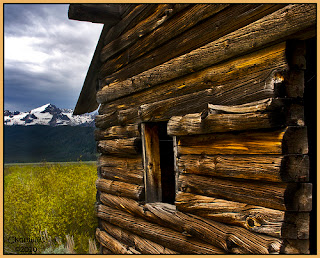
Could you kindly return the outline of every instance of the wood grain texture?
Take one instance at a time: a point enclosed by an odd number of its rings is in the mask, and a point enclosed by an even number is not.
[[[160,158],[158,126],[144,123],[141,126],[142,141],[143,149],[144,168],[145,174],[144,172],[146,195],[146,202],[150,202],[161,201],[162,199],[161,177]]]
[[[141,169],[134,169],[132,170],[120,167],[99,167],[98,169],[100,177],[111,180],[120,181],[127,183],[134,184],[142,185],[144,184],[143,175],[143,170]]]
[[[107,221],[102,221],[101,224],[102,224],[102,228],[110,235],[121,242],[122,242],[138,251],[142,254],[178,254],[177,252],[151,241],[147,239],[141,237],[128,231],[106,222]]]
[[[102,192],[100,196],[100,201],[105,205],[115,209],[118,210],[125,212],[137,217],[145,218],[145,212],[141,203],[135,200],[129,198],[117,196],[110,194]]]
[[[138,111],[138,107],[132,107],[134,108],[130,108],[121,110],[117,110],[111,111],[106,114],[101,115],[97,115],[95,118],[95,124],[97,128],[102,129],[109,129],[110,127],[119,126],[125,126],[131,124],[137,124],[141,122],[141,120]]]
[[[175,117],[171,117],[168,123],[168,135],[180,135],[205,134],[219,132],[236,131],[258,129],[280,127],[285,125],[304,126],[304,109],[302,105],[298,104],[294,104],[290,101],[286,99],[278,99],[269,98],[240,105],[216,105],[208,104],[201,113],[189,114],[193,111],[196,112],[200,111],[191,105],[187,106],[185,113],[190,112],[183,116]],[[153,112],[155,119],[159,119],[159,110],[149,108],[149,118]],[[171,112],[171,116],[176,113],[177,114],[182,113],[180,110]],[[211,100],[203,98],[204,103]],[[146,116],[141,116],[142,120]],[[201,104],[204,108],[205,103]]]
[[[168,226],[179,231],[184,231],[200,239],[225,250],[229,253],[248,254],[258,254],[279,253],[282,241],[278,239],[253,233],[243,228],[233,226],[229,226],[224,224],[202,218],[201,217],[176,211],[173,205],[162,203],[149,203],[145,205],[148,212],[147,214],[160,220],[167,223]]]
[[[236,133],[223,133],[189,136],[180,136],[178,142],[178,153],[181,154],[213,155],[220,154],[308,154],[308,148],[306,127],[287,127],[282,129],[265,131],[261,130],[257,131],[248,131]]]
[[[136,4],[131,10],[123,15],[121,20],[114,26],[110,29],[107,35],[105,36],[104,41],[104,46],[108,45],[108,44],[133,28],[143,20],[147,18],[149,16],[155,11],[157,6],[156,5],[140,4]]]
[[[119,169],[130,170],[130,171],[139,170],[143,170],[142,158],[141,156],[133,157],[118,157],[107,155],[100,155],[98,159],[98,166],[101,167],[115,167]]]
[[[182,115],[195,112],[200,112],[206,109],[207,103],[211,101],[213,89],[208,89],[206,90],[197,92],[165,100],[159,101],[153,103],[141,105],[139,108],[139,115],[142,122],[152,122],[167,121],[173,116]]]
[[[201,217],[227,224],[239,226],[256,233],[270,235],[279,238],[302,239],[309,239],[309,213],[292,213],[253,205],[205,196],[198,195],[190,193],[178,192],[175,204],[178,210],[185,213],[191,213]]]
[[[132,248],[130,248],[117,240],[108,234],[104,231],[103,231],[98,228],[96,230],[96,237],[99,243],[101,244],[113,253],[116,254],[139,254],[139,252],[138,252]]]
[[[151,32],[158,27],[173,15],[181,10],[186,7],[186,5],[180,4],[175,5],[169,4],[158,4],[158,5],[154,13],[138,24],[136,26],[117,38],[105,46],[103,48],[100,54],[100,58],[103,63],[110,57],[131,45],[140,38]]]
[[[243,4],[237,5],[235,4],[204,21],[188,30],[182,34],[174,38],[162,45],[147,53],[140,58],[130,63],[118,71],[110,75],[101,73],[99,77],[104,78],[102,82],[102,87],[116,81],[122,81],[176,57],[182,55],[219,38],[229,33],[247,25],[285,6],[281,4]]]
[[[141,121],[138,111],[138,108],[136,107],[132,108],[131,108],[123,110],[119,110],[118,113],[118,123],[121,125],[125,125],[135,123],[140,123]]]
[[[131,26],[136,26],[136,24],[140,22],[140,17],[143,19],[150,15],[150,13],[154,11],[156,6],[152,5],[142,4],[138,4],[114,26],[112,27],[104,37],[104,41],[103,39],[104,46],[120,36],[120,35],[129,30],[130,30]],[[146,12],[147,16],[143,16]]]
[[[98,91],[97,96],[97,101],[100,103],[109,102],[116,99],[133,93],[127,82],[135,86],[134,94],[142,90],[156,91],[159,96],[168,93],[174,92],[176,96],[192,93],[209,88],[213,88],[219,90],[221,86],[245,76],[248,81],[248,74],[255,77],[270,78],[266,83],[265,88],[272,90],[274,87],[275,79],[271,75],[274,70],[279,71],[286,70],[288,67],[285,53],[286,45],[285,43],[281,43],[274,46],[242,56],[233,59],[219,64],[213,64],[205,69],[198,71],[192,70],[182,78],[178,78],[168,83],[165,81],[157,83],[163,85],[152,84],[153,73],[149,75],[150,81],[145,82],[143,88],[139,89],[137,84],[136,88],[135,76],[125,81],[111,84]],[[164,92],[158,92],[160,88],[166,91]],[[239,85],[238,80],[235,84]]]
[[[100,178],[96,180],[96,186],[97,190],[119,196],[123,196],[134,199],[135,200],[141,200],[144,196],[144,187],[140,185],[131,184],[123,182],[118,181],[114,181]]]
[[[104,154],[114,155],[121,156],[133,156],[138,155],[142,152],[141,138],[139,138],[135,137],[135,138],[122,139],[102,140],[101,140],[97,142],[97,151]]]
[[[188,193],[178,192],[176,202],[176,207],[184,213],[179,212],[172,209],[172,205],[161,203],[151,203],[143,205],[131,199],[116,196],[104,193],[101,194],[101,201],[106,205],[115,209],[120,210],[149,221],[181,232],[185,235],[194,236],[192,228],[187,229],[190,223],[184,222],[179,222],[181,215],[185,216],[191,213],[197,215],[196,219],[208,218],[211,223],[219,222],[232,225],[243,227],[250,231],[261,234],[267,234],[278,238],[301,239],[308,239],[309,223],[309,213],[304,213],[288,212],[242,203]],[[226,230],[232,230],[227,224],[220,227],[220,223],[216,223],[215,227],[220,229],[218,235],[221,237],[226,237]],[[162,208],[155,213],[150,208],[150,206],[167,206],[173,217],[168,219],[166,210],[162,211]],[[226,248],[229,253],[231,247],[236,250],[234,246],[228,244]],[[256,235],[253,237],[263,237],[263,235]],[[247,234],[242,232],[244,238]],[[198,226],[193,227],[198,228]]]
[[[113,111],[112,111],[102,115],[97,115],[95,118],[95,125],[97,128],[104,129],[110,128],[110,127],[119,125],[120,124],[118,120],[118,112],[119,111],[115,110]]]
[[[163,227],[153,223],[147,222],[146,220],[133,216],[128,213],[102,205],[99,205],[97,209],[97,216],[102,219],[114,225],[118,226],[142,237],[150,240],[166,247],[178,252],[182,254],[221,254],[225,253],[224,251],[211,245],[195,239],[185,236],[181,233],[168,228]]]
[[[126,95],[131,94],[178,77],[184,76],[189,73],[203,69],[214,64],[235,56],[248,52],[271,43],[285,38],[292,34],[307,28],[315,24],[316,18],[316,10],[315,5],[305,4],[299,4],[295,5],[289,5],[251,24],[233,32],[189,53],[173,59],[163,64],[148,70],[119,83],[113,83],[102,89],[108,95],[108,101],[113,100]],[[105,102],[98,98],[99,103]],[[292,20],[289,26],[287,20]],[[126,89],[126,91],[120,90],[118,89]]]
[[[217,13],[230,5],[228,4],[196,4],[185,10],[183,10],[176,15],[175,15],[170,19],[162,26],[160,26],[150,33],[141,39],[136,42],[130,47],[125,50],[114,58],[107,61],[103,65],[100,70],[100,76],[103,77],[103,74],[110,74],[122,68],[122,67],[136,59],[150,51],[156,48],[192,27],[201,21]]]
[[[100,247],[100,254],[112,254],[112,252],[101,244]]]
[[[137,124],[130,124],[126,126],[115,126],[105,129],[106,130],[100,129],[95,129],[94,134],[95,140],[97,141],[101,140],[120,139],[125,139],[129,138],[140,137],[139,125]]]
[[[202,155],[181,155],[177,160],[179,173],[186,173],[215,176],[227,178],[234,178],[265,181],[276,182],[309,182],[309,157],[306,155],[287,155],[283,156],[277,155]]]
[[[287,69],[287,65],[285,57],[285,44],[283,43],[230,61],[225,63],[208,68],[201,72],[195,73],[168,83],[162,84],[141,92],[101,105],[99,112],[101,114],[115,112],[119,109],[124,109],[136,107],[143,104],[152,103],[181,96],[183,101],[188,101],[187,97],[183,98],[183,95],[190,94],[197,92],[200,94],[208,94],[209,99],[207,103],[224,105],[241,104],[257,100],[278,96],[278,85],[285,79],[280,71]],[[211,95],[206,91],[211,90]]]
[[[264,207],[286,211],[311,211],[312,207],[312,184],[308,183],[271,183],[255,181],[246,181],[225,179],[201,176],[190,174],[183,174],[179,176],[179,190],[184,192],[220,198],[232,201],[241,202]]]
[[[121,4],[119,8],[121,13],[121,17],[122,19],[126,17],[138,4]]]

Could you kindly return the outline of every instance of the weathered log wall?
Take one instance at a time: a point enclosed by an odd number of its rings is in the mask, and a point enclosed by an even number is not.
[[[100,53],[99,88],[96,98],[100,106],[96,122],[95,137],[99,153],[97,189],[98,193],[97,217],[101,220],[95,235],[102,246],[101,253],[138,254],[234,254],[309,253],[309,215],[312,208],[312,185],[309,181],[308,139],[304,117],[304,72],[306,68],[304,39],[315,36],[316,6],[312,4],[174,4],[149,5],[138,4],[125,14],[119,22],[106,34],[103,47]],[[159,153],[159,132],[149,125],[152,123],[167,122],[167,134],[173,136],[176,186],[175,205],[161,203],[161,173]]]

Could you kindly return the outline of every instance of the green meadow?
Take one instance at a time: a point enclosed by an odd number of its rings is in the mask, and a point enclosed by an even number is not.
[[[94,243],[95,229],[97,226],[97,220],[95,216],[95,209],[96,194],[95,181],[97,177],[96,172],[96,162],[83,162],[56,163],[50,163],[8,164],[4,165],[4,252],[7,254],[28,254],[69,253],[86,254],[96,252]]]

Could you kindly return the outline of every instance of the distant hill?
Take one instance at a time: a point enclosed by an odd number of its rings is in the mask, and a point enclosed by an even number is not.
[[[63,162],[82,160],[84,161],[97,159],[96,146],[93,133],[94,133],[94,127],[74,126],[56,126],[35,125],[31,126],[4,126],[4,163],[43,162],[41,161],[54,162],[58,161]]]

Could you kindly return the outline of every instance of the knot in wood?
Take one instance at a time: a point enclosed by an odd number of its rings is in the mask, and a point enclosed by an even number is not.
[[[247,217],[246,220],[246,226],[247,228],[251,228],[261,226],[256,219],[251,217]]]

